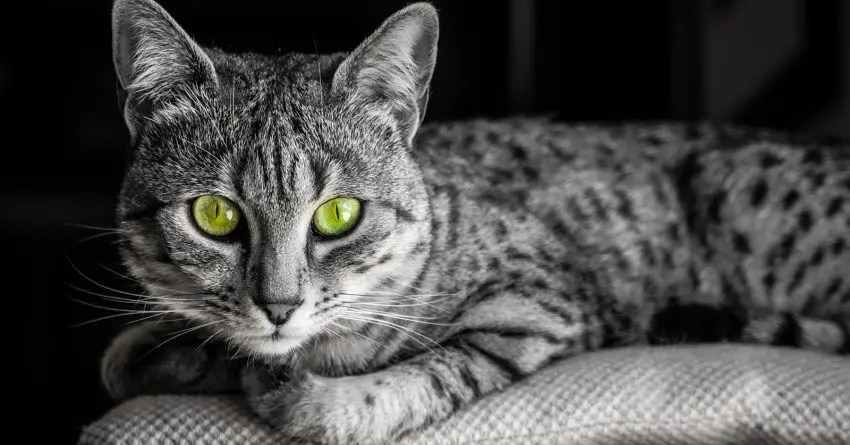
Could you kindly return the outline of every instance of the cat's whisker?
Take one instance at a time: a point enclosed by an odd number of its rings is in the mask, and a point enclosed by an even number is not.
[[[126,230],[119,228],[114,228],[95,226],[91,225],[71,223],[67,223],[66,225],[79,228],[109,232],[114,233],[122,233]]]
[[[376,315],[390,319],[392,319],[414,323],[442,326],[453,326],[453,324],[449,324],[429,321],[426,320],[440,319],[437,317],[425,317],[409,316],[388,312],[356,308],[357,307],[346,307],[347,310],[362,314]]]
[[[85,274],[71,261],[70,257],[66,255],[66,259],[75,272],[77,273],[87,281],[103,289],[116,293],[129,296],[140,298],[146,296],[139,294],[115,289],[100,283]]]
[[[81,300],[72,297],[66,294],[65,297],[77,303],[81,304],[95,308],[109,311],[113,312],[130,313],[150,313],[155,311],[145,311],[136,309],[114,308],[106,306],[99,305]]]
[[[146,315],[146,316],[137,320],[133,320],[127,323],[128,324],[135,323],[151,319],[152,318],[164,316],[170,313],[178,313],[178,311],[136,311],[124,313],[113,314],[97,318],[68,326],[71,328],[76,328],[102,321],[123,317],[138,315]]]
[[[356,307],[361,303],[357,302],[341,302],[341,303],[345,309],[352,309],[360,311],[365,311],[376,314],[409,319],[412,320],[433,320],[438,319],[441,317],[409,315],[402,313],[389,312],[377,310],[369,308],[364,308]]]
[[[381,347],[387,347],[376,340],[369,337],[364,334],[353,329],[339,324],[331,321],[328,321],[327,323],[340,329],[344,330],[349,334],[353,334],[372,342]]]
[[[393,299],[388,299],[389,301],[376,302],[372,301],[351,301],[343,300],[347,303],[355,303],[359,305],[382,307],[406,307],[429,306],[445,312],[448,310],[435,305],[449,300],[453,297],[448,297],[429,301],[413,300],[417,302],[415,303],[398,302]]]
[[[153,352],[164,345],[178,338],[186,335],[209,326],[219,323],[224,322],[224,320],[215,320],[215,321],[206,323],[188,328],[182,330],[175,333],[146,352],[142,355],[142,359],[146,357]]]
[[[107,236],[117,236],[121,234],[118,232],[102,232],[104,233],[100,233],[85,237],[75,242],[78,244],[81,244],[90,241]]]
[[[405,305],[413,306],[422,305],[426,305],[445,313],[451,312],[448,309],[437,306],[436,304],[455,298],[455,295],[442,295],[446,297],[429,301],[425,301],[424,299],[432,296],[423,297],[423,299],[416,298],[412,296],[386,296],[366,295],[347,293],[340,293],[336,295],[350,296],[354,296],[358,297],[358,300],[367,299],[378,302],[374,305],[383,304],[387,304],[387,306],[395,305],[397,307],[402,307]],[[406,301],[413,301],[417,303],[408,304]],[[358,301],[358,303],[366,304],[366,302]]]
[[[105,265],[98,263],[98,266],[120,277],[128,280],[142,285],[148,287],[165,290],[169,292],[174,294],[193,295],[197,295],[197,293],[192,293],[178,290],[156,284],[149,283],[141,281],[130,276],[119,272],[110,268]]]
[[[82,288],[72,284],[68,283],[66,285],[72,289],[82,293],[102,298],[109,301],[132,304],[136,304],[141,303],[145,304],[149,303],[182,302],[192,303],[206,301],[212,295],[208,294],[199,294],[197,298],[175,298],[166,295],[160,296],[138,295],[127,293],[123,293],[136,298],[126,298],[97,292]]]
[[[424,339],[429,342],[441,348],[441,345],[429,337],[413,329],[389,321],[354,313],[343,312],[343,314],[338,316],[339,318],[365,322],[369,322],[400,330]],[[419,343],[419,344],[433,352],[433,350],[429,347],[414,337],[409,337]]]
[[[202,350],[204,346],[210,342],[213,338],[220,334],[225,330],[221,329],[208,336],[206,340],[205,340],[196,347],[195,352]]]

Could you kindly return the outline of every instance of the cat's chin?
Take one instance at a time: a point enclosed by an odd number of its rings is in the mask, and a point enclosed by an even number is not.
[[[304,339],[299,337],[283,336],[269,335],[269,336],[245,338],[240,341],[248,349],[253,353],[265,356],[276,356],[287,355],[303,343]]]

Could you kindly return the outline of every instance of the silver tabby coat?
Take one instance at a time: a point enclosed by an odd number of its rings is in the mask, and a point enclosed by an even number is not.
[[[119,335],[102,360],[103,381],[116,400],[144,393],[244,391],[257,414],[285,434],[326,444],[383,443],[437,422],[483,396],[500,390],[560,358],[599,348],[646,343],[732,341],[785,345],[847,355],[850,345],[850,151],[762,130],[702,125],[569,126],[536,118],[421,125],[437,53],[438,18],[432,5],[416,3],[396,13],[349,55],[287,55],[231,54],[197,45],[153,0],[117,0],[113,10],[114,62],[124,95],[124,114],[132,139],[132,152],[118,208],[122,255],[132,276],[146,285],[148,307],[179,314],[161,322],[141,324]],[[240,229],[225,238],[205,235],[192,220],[189,202],[208,193],[225,196],[238,205],[243,215]],[[362,200],[362,216],[353,230],[341,237],[323,238],[310,229],[312,214],[323,202],[342,195]]]

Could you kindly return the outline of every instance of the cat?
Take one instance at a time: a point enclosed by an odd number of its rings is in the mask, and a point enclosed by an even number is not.
[[[103,357],[100,377],[116,401],[140,394],[242,392],[257,415],[287,436],[325,444],[380,444],[418,431],[562,358],[603,348],[676,342],[732,341],[797,347],[844,355],[850,348],[850,231],[850,152],[846,146],[826,145],[771,130],[702,124],[569,125],[538,117],[423,124],[437,52],[438,14],[429,3],[414,3],[392,15],[353,52],[327,55],[234,54],[200,46],[153,0],[116,0],[113,11],[113,52],[132,149],[117,208],[121,256],[132,277],[145,285],[147,306],[169,313],[161,322],[141,323],[118,335]]]

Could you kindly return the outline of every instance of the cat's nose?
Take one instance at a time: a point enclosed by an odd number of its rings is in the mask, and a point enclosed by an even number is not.
[[[278,326],[285,324],[297,307],[297,305],[279,303],[269,303],[265,304],[257,304],[266,315],[270,322]]]

